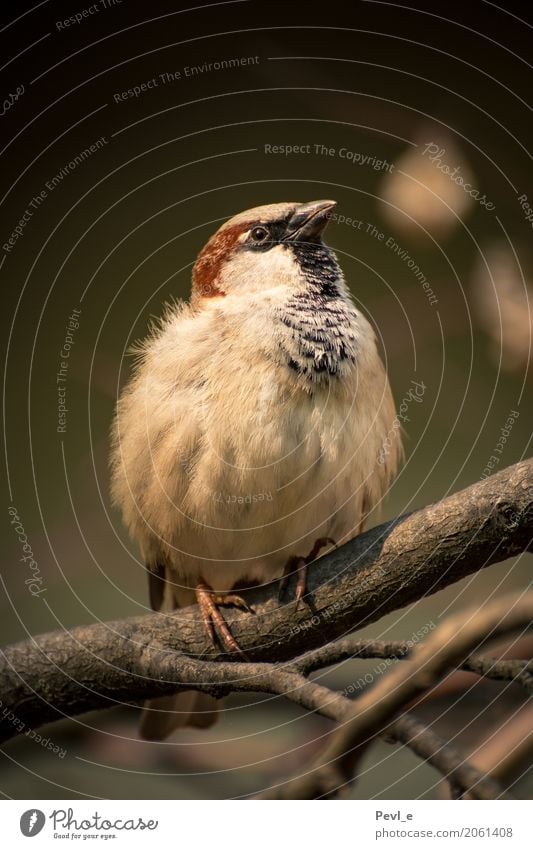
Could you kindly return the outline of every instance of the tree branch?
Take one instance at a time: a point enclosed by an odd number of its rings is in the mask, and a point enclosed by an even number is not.
[[[344,721],[332,735],[329,743],[313,765],[307,768],[305,774],[294,778],[269,793],[265,793],[262,798],[308,799],[335,793],[338,787],[346,782],[371,739],[389,727],[391,720],[414,701],[420,694],[431,687],[452,668],[463,661],[483,640],[529,627],[533,621],[533,591],[521,598],[504,599],[489,603],[479,610],[470,610],[451,617],[444,622],[420,645],[416,647],[406,661],[390,668],[373,686],[364,691],[351,705],[350,712],[344,716]]]
[[[347,637],[310,652],[295,660],[291,665],[303,674],[307,675],[317,670],[351,659],[406,659],[414,645],[413,641],[398,641],[356,640],[351,637]],[[522,686],[529,695],[533,695],[533,664],[532,660],[514,659],[503,660],[472,655],[466,659],[456,668],[471,672],[489,679],[514,681]]]
[[[407,745],[413,752],[436,768],[448,783],[454,796],[464,796],[468,793],[470,799],[487,799],[510,798],[497,781],[471,764],[450,745],[434,732],[409,714],[403,714],[389,726],[388,731],[396,741]]]
[[[236,611],[229,617],[233,633],[252,662],[287,662],[361,627],[489,565],[528,549],[533,536],[533,460],[517,464],[444,500],[370,530],[313,564],[309,571],[307,606],[296,609],[294,602],[279,605],[276,583],[248,592],[248,601],[255,606],[256,616]],[[238,676],[237,666],[212,662],[229,658],[209,645],[195,605],[169,614],[161,613],[51,633],[5,648],[0,667],[3,706],[13,711],[26,726],[35,727],[59,718],[194,687],[219,695],[235,689],[228,681]],[[0,717],[0,741],[17,733],[12,720],[4,714]],[[202,656],[210,666],[193,661]]]
[[[462,795],[468,793],[470,798],[481,799],[507,798],[507,794],[499,783],[469,763],[450,745],[407,712],[387,726],[387,738],[405,745],[440,772],[443,778]],[[314,682],[308,682],[302,674],[292,672],[293,667],[283,671],[275,667],[265,674],[261,689],[266,692],[282,695],[300,706],[341,724],[349,720],[353,712],[353,701]],[[342,776],[342,783],[347,784],[352,780],[355,767],[366,751],[371,740],[361,742],[356,749],[356,756]],[[292,798],[283,786],[259,795],[259,798]],[[319,790],[331,793],[330,784],[322,786],[323,775],[319,775],[317,784],[313,786],[313,796],[320,795]]]

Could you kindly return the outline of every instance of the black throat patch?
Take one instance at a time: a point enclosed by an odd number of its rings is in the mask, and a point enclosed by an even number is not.
[[[340,377],[351,369],[356,362],[357,348],[357,313],[350,302],[339,288],[339,284],[342,280],[342,273],[333,252],[324,245],[294,242],[289,248],[295,255],[307,283],[301,292],[295,293],[278,313],[279,319],[290,332],[282,334],[282,350],[288,367],[310,383],[322,382]]]

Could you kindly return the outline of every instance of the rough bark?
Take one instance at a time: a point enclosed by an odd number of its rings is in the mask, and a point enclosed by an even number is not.
[[[255,616],[237,611],[226,614],[234,635],[249,659],[255,662],[287,662],[377,620],[388,613],[435,592],[476,571],[528,549],[533,537],[533,461],[528,459],[439,502],[368,531],[310,566],[308,579],[309,603],[297,610],[292,600],[280,605],[276,584],[249,591],[246,598],[255,609]],[[120,703],[129,703],[199,683],[199,675],[212,668],[214,677],[201,688],[219,695],[232,690],[228,677],[214,671],[222,663],[196,664],[194,658],[209,661],[233,660],[209,645],[195,606],[170,614],[156,614],[51,633],[5,648],[0,663],[2,702],[32,728],[54,719]],[[14,734],[13,721],[4,715],[0,719],[0,741]]]

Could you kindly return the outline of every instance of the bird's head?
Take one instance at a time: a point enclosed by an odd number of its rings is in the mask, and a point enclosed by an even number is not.
[[[193,300],[198,303],[205,299],[262,292],[279,286],[291,289],[300,288],[311,278],[331,284],[336,275],[340,275],[334,254],[323,244],[322,235],[335,204],[331,199],[304,203],[282,203],[257,207],[238,214],[223,224],[202,249],[193,268]]]

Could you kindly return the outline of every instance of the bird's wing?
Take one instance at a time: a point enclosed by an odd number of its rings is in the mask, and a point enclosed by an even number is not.
[[[163,565],[158,563],[153,567],[148,569],[149,598],[151,607],[155,612],[162,609],[165,592],[166,579],[166,567]]]

